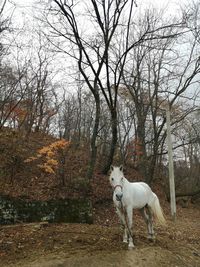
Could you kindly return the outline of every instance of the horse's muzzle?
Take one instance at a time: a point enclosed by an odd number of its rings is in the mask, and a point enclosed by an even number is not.
[[[121,193],[117,193],[116,195],[116,199],[117,201],[121,201],[123,196],[123,194]]]

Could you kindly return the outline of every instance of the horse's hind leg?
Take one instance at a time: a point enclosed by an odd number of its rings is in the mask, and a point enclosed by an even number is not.
[[[149,217],[146,212],[145,209],[145,207],[144,207],[140,210],[144,220],[147,226],[148,235],[148,239],[150,234],[151,236],[151,231],[149,221]]]
[[[147,213],[149,220],[150,235],[149,239],[150,238],[151,239],[155,239],[155,233],[153,227],[153,213],[151,207],[147,205],[146,207]]]
[[[128,234],[127,227],[124,225],[123,224],[124,230],[123,241],[124,243],[128,243]]]
[[[148,235],[148,239],[154,239],[153,221],[152,213],[150,209],[150,207],[146,206],[146,210],[145,207],[140,210],[147,226]]]

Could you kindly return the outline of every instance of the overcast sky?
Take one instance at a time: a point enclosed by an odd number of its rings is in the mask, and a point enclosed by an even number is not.
[[[12,13],[12,27],[17,30],[19,30],[18,33],[23,27],[23,32],[33,32],[33,28],[37,28],[38,22],[39,21],[34,18],[35,17],[39,16],[38,15],[37,11],[40,6],[35,4],[40,1],[38,0],[7,0],[6,7],[4,11],[4,16],[9,18]],[[180,3],[183,7],[183,5],[192,1],[193,0],[140,0],[136,0],[138,8],[134,8],[138,14],[142,13],[146,8],[152,7],[160,9],[165,9],[165,15],[168,16],[173,16],[180,13]],[[4,2],[4,0],[0,0],[0,4]],[[51,0],[45,0],[47,2]],[[28,39],[28,35],[26,33],[27,37]],[[20,35],[21,41],[22,39]]]
[[[159,8],[166,8],[168,15],[172,14],[173,15],[177,13],[180,8],[180,4],[182,6],[187,3],[192,2],[192,0],[167,0],[135,0],[137,1],[138,9],[141,10],[147,7],[151,6]],[[15,20],[21,21],[24,16],[31,16],[34,9],[35,2],[37,2],[37,0],[7,0],[12,4],[7,3],[7,9],[9,8],[13,8],[13,4],[15,7],[15,12],[14,16]],[[1,3],[4,0],[0,0]]]
[[[34,19],[34,14],[36,14],[36,2],[40,2],[37,0],[7,0],[7,5],[4,11],[6,17],[13,11],[12,23],[12,27],[19,30],[14,32],[17,32],[17,36],[11,36],[14,41],[10,43],[16,42],[19,46],[22,42],[24,47],[29,47],[34,44],[35,46],[35,41],[32,35],[32,28],[34,28],[35,23],[39,23]],[[180,10],[180,3],[183,7],[183,5],[192,1],[193,0],[183,0],[179,1],[175,0],[136,0],[138,5],[137,10],[142,12],[145,9],[149,7],[155,7],[159,9],[165,9],[168,16],[178,14]],[[23,28],[23,31],[20,33],[20,28]],[[0,3],[3,3],[4,0],[0,0]],[[25,29],[24,27],[25,24]]]

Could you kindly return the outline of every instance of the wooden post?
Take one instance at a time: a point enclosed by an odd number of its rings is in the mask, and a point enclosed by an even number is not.
[[[177,220],[176,219],[176,202],[175,191],[174,174],[173,156],[172,152],[172,148],[171,131],[170,113],[169,105],[166,109],[166,113],[167,129],[167,136],[168,152],[169,170],[169,176],[170,194],[170,199],[171,213],[173,221]]]

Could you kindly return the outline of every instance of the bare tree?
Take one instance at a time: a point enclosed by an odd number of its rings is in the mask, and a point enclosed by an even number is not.
[[[117,67],[114,71],[109,64],[110,50],[114,34],[116,34],[120,19],[125,8],[129,2],[130,2],[127,36],[128,36],[130,20],[134,1],[123,1],[116,2],[110,1],[106,2],[102,1],[98,3],[95,1],[90,1],[89,3],[83,2],[84,7],[87,7],[87,16],[89,17],[90,21],[96,28],[96,32],[92,34],[95,37],[91,38],[91,33],[89,39],[81,33],[81,25],[76,12],[76,3],[72,1],[59,1],[55,0],[56,5],[59,7],[59,11],[60,21],[65,23],[64,28],[55,28],[55,24],[51,23],[51,27],[58,33],[58,35],[63,37],[70,42],[73,49],[73,54],[68,51],[64,51],[77,60],[79,70],[81,73],[87,85],[91,91],[95,99],[96,111],[93,135],[91,142],[91,158],[88,170],[88,177],[91,178],[92,176],[95,164],[97,151],[96,142],[96,138],[98,133],[100,114],[100,90],[103,95],[108,105],[111,114],[112,130],[112,141],[110,153],[107,166],[105,167],[105,171],[107,171],[112,161],[117,140],[117,114],[116,110],[117,96],[117,89],[114,94],[114,96],[110,85],[115,84],[117,88],[120,80],[117,76]],[[52,7],[51,11],[55,11],[55,7]],[[124,61],[125,54],[121,57]],[[66,32],[66,26],[67,25],[68,29]],[[111,80],[111,75],[112,77],[112,83]]]
[[[174,30],[182,24],[179,22],[174,22],[169,25],[161,25],[156,28],[151,26],[152,21],[148,18],[147,28],[143,28],[142,34],[136,39],[130,41],[130,30],[134,28],[132,19],[132,15],[135,4],[134,0],[114,1],[82,1],[78,9],[76,1],[64,1],[54,0],[47,18],[49,24],[59,38],[59,42],[54,45],[61,51],[69,55],[77,61],[79,70],[89,88],[93,94],[96,106],[96,114],[94,126],[93,137],[91,140],[91,158],[88,171],[88,177],[92,177],[97,153],[96,140],[99,126],[100,110],[100,92],[104,98],[109,108],[111,119],[112,138],[110,146],[110,152],[108,156],[106,165],[104,167],[104,172],[107,172],[113,159],[117,142],[117,125],[118,121],[117,116],[117,92],[122,79],[123,70],[126,63],[129,52],[138,45],[152,39],[162,39],[170,37],[178,34]],[[83,29],[83,19],[81,16],[80,9],[84,18],[87,22],[87,29]],[[62,45],[63,38],[69,42],[68,49]],[[164,35],[162,29],[169,27],[171,31]],[[92,32],[87,31],[88,28],[93,29]],[[114,57],[118,50],[118,58]]]
[[[195,56],[195,50],[197,46],[197,39],[194,37],[192,45],[186,44],[186,39],[183,39],[183,35],[179,35],[178,31],[176,35],[170,36],[170,26],[168,27],[162,29],[163,33],[167,38],[160,40],[150,39],[144,44],[138,45],[132,53],[132,58],[124,70],[123,76],[124,88],[124,92],[127,98],[134,103],[136,112],[136,137],[140,152],[138,155],[138,160],[137,164],[140,171],[143,175],[145,180],[150,183],[153,178],[156,164],[160,153],[162,149],[166,134],[164,127],[166,122],[165,113],[165,107],[169,104],[171,108],[173,119],[172,124],[176,125],[186,117],[190,112],[194,110],[194,106],[188,106],[184,111],[181,107],[181,99],[185,98],[189,100],[186,91],[197,83],[196,78],[200,71],[199,58]],[[180,39],[185,47],[185,44],[188,47],[187,54],[181,55],[180,44]],[[183,32],[187,32],[186,38],[189,34],[191,37],[190,31],[186,28],[184,23]],[[159,26],[151,24],[151,26],[156,28]],[[158,18],[154,21],[159,22],[161,18]],[[129,65],[132,61],[132,67]],[[194,92],[193,99],[196,96]],[[149,21],[147,18],[145,21]]]

